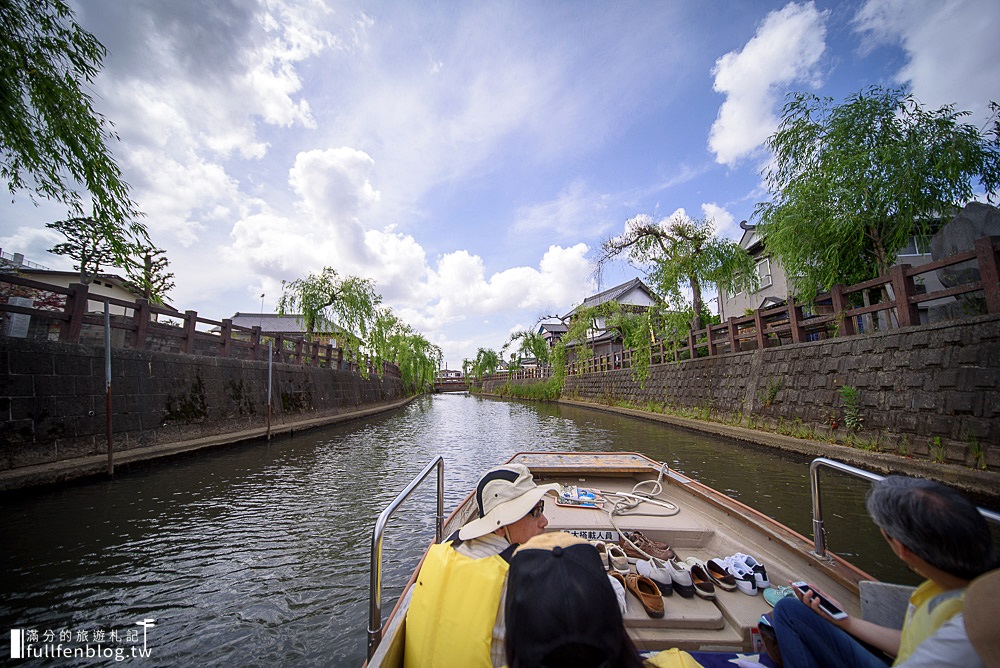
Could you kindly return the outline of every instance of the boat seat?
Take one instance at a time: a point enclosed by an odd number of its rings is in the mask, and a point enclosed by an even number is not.
[[[916,587],[865,580],[859,583],[861,611],[862,619],[890,628],[901,629],[903,625],[909,602],[909,597]]]

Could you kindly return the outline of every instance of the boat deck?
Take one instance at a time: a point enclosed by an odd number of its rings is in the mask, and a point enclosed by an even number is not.
[[[872,578],[838,557],[820,559],[809,553],[812,542],[766,516],[679,473],[666,470],[642,455],[623,453],[532,453],[516,455],[511,461],[527,464],[539,484],[554,482],[612,493],[632,493],[637,483],[662,478],[662,491],[653,499],[673,504],[680,510],[676,513],[651,503],[608,517],[613,497],[607,497],[603,508],[565,507],[546,497],[547,531],[569,531],[588,539],[617,539],[615,524],[622,531],[638,530],[651,539],[669,544],[681,560],[691,556],[706,560],[744,552],[764,563],[773,586],[785,585],[791,580],[808,580],[842,603],[852,615],[860,612],[859,582]],[[756,630],[760,615],[772,610],[761,595],[749,596],[738,591],[728,592],[717,588],[715,600],[685,599],[676,593],[664,598],[665,616],[661,619],[648,618],[637,598],[628,593],[625,624],[637,647],[643,650],[660,650],[675,647],[685,650],[743,652],[761,651]],[[383,641],[369,665],[402,665],[402,631],[409,595],[407,591],[393,613]],[[471,493],[446,521],[443,535],[449,535],[473,517],[476,508]],[[653,486],[644,483],[638,491],[649,492]]]

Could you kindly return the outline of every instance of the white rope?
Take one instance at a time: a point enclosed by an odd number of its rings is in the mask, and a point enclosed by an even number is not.
[[[665,508],[667,512],[653,513],[644,512],[630,513],[631,515],[664,516],[668,517],[680,513],[680,508],[671,502],[653,498],[663,491],[662,481],[668,467],[664,461],[659,470],[658,477],[654,480],[646,480],[636,483],[633,487],[631,493],[597,490],[603,497],[617,498],[612,507],[607,511],[611,524],[620,537],[634,549],[648,559],[654,558],[629,539],[625,532],[620,529],[614,519],[615,514],[624,515],[625,512],[634,510],[645,502]],[[641,491],[641,487],[652,483],[652,489],[647,492]]]

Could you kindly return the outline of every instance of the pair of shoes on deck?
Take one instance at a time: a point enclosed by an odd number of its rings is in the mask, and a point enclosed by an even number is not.
[[[608,576],[624,584],[622,585],[637,598],[648,616],[661,619],[664,615],[664,605],[661,591],[654,581],[640,574],[632,573],[625,575],[612,571]],[[622,608],[623,614],[626,610]]]
[[[752,556],[739,552],[721,560],[730,574],[735,578],[737,586],[742,593],[753,596],[757,595],[759,589],[764,589],[770,586],[765,566]]]
[[[606,571],[615,571],[623,575],[629,572],[629,563],[626,555],[618,545],[614,544],[608,544],[602,541],[589,541],[597,550]]]
[[[654,558],[666,561],[672,559],[676,556],[670,546],[665,543],[650,539],[638,531],[627,531],[622,533],[618,544],[632,562]]]
[[[670,596],[674,590],[683,598],[691,598],[697,595],[703,598],[714,598],[714,587],[709,583],[704,583],[700,580],[696,580],[689,563],[680,561],[676,558],[665,560],[655,558],[636,561],[636,569],[638,573],[652,580],[659,585],[664,595]]]

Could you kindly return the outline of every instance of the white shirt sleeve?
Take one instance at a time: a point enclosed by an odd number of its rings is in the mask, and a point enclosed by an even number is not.
[[[964,624],[964,617],[962,613],[958,613],[939,627],[937,631],[918,645],[905,662],[898,664],[898,668],[986,668],[970,643]]]

